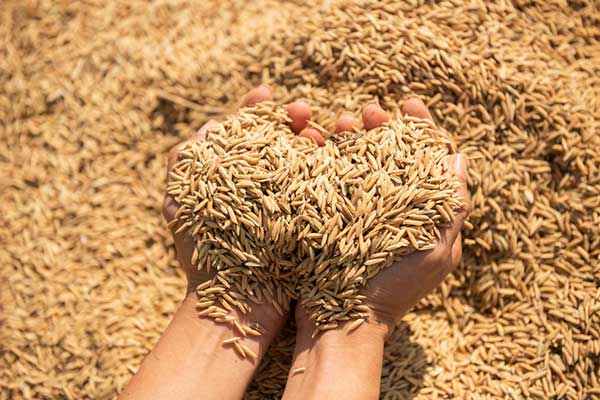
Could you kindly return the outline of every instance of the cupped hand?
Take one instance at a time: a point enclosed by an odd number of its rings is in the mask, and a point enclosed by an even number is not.
[[[195,290],[198,285],[212,278],[214,271],[198,270],[192,263],[192,257],[194,245],[191,235],[185,230],[178,232],[179,225],[175,219],[179,206],[174,198],[167,194],[164,199],[163,206],[163,215],[173,236],[176,249],[177,258],[184,270],[188,281],[187,290],[187,295],[194,295]],[[312,138],[318,144],[322,143],[323,139],[319,132],[311,128],[307,128],[307,124],[311,116],[310,108],[307,102],[300,100],[287,105],[287,111],[290,118],[290,129],[301,136]],[[285,316],[280,315],[269,303],[260,304],[249,302],[252,310],[248,315],[238,315],[238,319],[250,322],[257,322],[271,332],[279,330],[285,322]],[[167,174],[178,161],[179,150],[185,145],[191,142],[200,142],[204,140],[209,129],[219,123],[211,119],[186,141],[178,144],[171,149],[168,156]],[[240,107],[251,106],[264,101],[272,100],[272,90],[265,86],[259,86],[250,91],[242,100]]]
[[[371,314],[366,323],[379,329],[387,335],[393,328],[399,318],[442,282],[448,274],[454,270],[462,258],[461,235],[460,231],[470,210],[470,200],[466,179],[466,158],[460,154],[453,154],[447,158],[448,169],[454,173],[459,184],[458,193],[462,200],[461,207],[457,210],[450,225],[440,230],[441,238],[432,250],[414,252],[374,276],[360,292],[366,296],[365,304],[369,306]],[[377,104],[370,104],[362,111],[362,125],[367,130],[379,127],[390,119],[389,115]],[[403,114],[413,117],[432,120],[430,112],[421,100],[414,98],[405,102],[402,108]],[[342,114],[337,122],[336,132],[349,131],[361,125],[360,121],[349,114]],[[298,329],[314,330],[313,325],[299,300],[296,309],[296,318]],[[337,329],[343,329],[343,324]]]

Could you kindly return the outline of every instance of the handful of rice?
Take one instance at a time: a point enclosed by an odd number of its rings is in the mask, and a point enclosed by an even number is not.
[[[208,316],[219,322],[230,323],[246,333],[261,334],[260,326],[243,327],[228,313],[235,308],[244,313],[251,311],[251,302],[272,304],[282,315],[293,299],[301,299],[316,327],[316,332],[335,328],[345,320],[362,321],[369,316],[368,299],[359,293],[372,277],[412,251],[431,249],[440,236],[439,230],[450,221],[460,201],[456,192],[457,181],[445,164],[445,159],[452,151],[450,142],[437,134],[431,122],[407,117],[399,117],[374,130],[351,133],[327,141],[323,147],[317,147],[311,140],[295,135],[288,126],[289,119],[284,109],[271,103],[263,103],[240,111],[208,132],[205,141],[188,144],[181,149],[178,161],[171,171],[167,192],[181,205],[172,223],[192,236],[195,245],[192,264],[215,274],[197,287],[199,315]]]

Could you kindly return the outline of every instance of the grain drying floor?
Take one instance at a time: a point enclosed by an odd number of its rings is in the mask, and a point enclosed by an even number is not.
[[[184,291],[184,279],[176,267],[172,243],[160,215],[166,151],[207,120],[231,111],[243,93],[260,82],[271,83],[280,102],[303,96],[311,101],[320,122],[328,126],[343,108],[356,111],[374,97],[391,109],[412,93],[421,96],[430,104],[437,122],[455,137],[460,149],[470,157],[470,188],[473,198],[472,226],[464,231],[464,263],[441,287],[404,318],[387,346],[382,379],[383,399],[478,398],[600,398],[600,14],[597,1],[435,1],[349,2],[202,1],[128,1],[4,0],[0,5],[0,236],[0,398],[113,398],[128,380],[168,322]],[[285,380],[293,338],[288,335],[276,342],[249,391],[248,399],[277,397]]]

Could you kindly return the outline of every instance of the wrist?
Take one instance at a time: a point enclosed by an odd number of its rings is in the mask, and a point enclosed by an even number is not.
[[[357,344],[363,344],[368,343],[374,345],[383,346],[384,342],[390,331],[387,324],[382,323],[370,319],[365,321],[356,328],[351,329],[351,326],[354,321],[347,321],[341,324],[335,329],[320,332],[316,334],[311,322],[311,327],[298,327],[297,332],[297,342],[305,344],[306,346],[321,354],[327,355],[336,351],[354,351],[361,350],[356,348]]]
[[[230,345],[224,345],[223,341],[240,335],[230,325],[218,323],[208,318],[202,318],[197,315],[195,295],[188,295],[184,300],[176,312],[170,324],[153,350],[146,358],[138,371],[119,398],[126,399],[130,398],[141,399],[149,398],[158,399],[191,399],[195,398],[227,400],[241,399],[260,361],[276,332],[272,330],[260,336],[240,337],[238,343],[251,351],[256,356],[242,356]],[[243,322],[244,315],[235,315]]]
[[[305,309],[300,304],[296,308],[296,314],[295,318],[297,329],[297,340],[301,339],[306,341],[310,338],[317,338],[329,332],[338,332],[334,335],[330,334],[325,337],[343,340],[345,335],[348,342],[352,340],[351,336],[358,337],[367,337],[376,340],[381,340],[382,335],[384,341],[392,332],[395,325],[390,319],[382,318],[374,315],[372,310],[362,323],[356,320],[343,321],[339,324],[338,328],[317,333],[315,333],[316,329],[314,322],[310,319]],[[357,323],[359,324],[353,327]]]
[[[212,335],[225,339],[240,336],[239,332],[230,323],[216,322],[213,319],[199,316],[199,312],[196,306],[198,298],[195,292],[188,292],[173,320],[175,324],[187,325],[190,329],[195,329],[199,332],[208,332]],[[246,339],[256,342],[263,348],[266,349],[281,329],[285,320],[278,315],[265,315],[262,313],[252,312],[245,314],[234,308],[230,311],[228,315],[235,318],[242,326],[249,326],[254,323],[260,325],[263,334],[259,336],[254,336],[246,337]]]
[[[294,358],[284,398],[289,399],[301,398],[305,399],[318,398],[372,399],[378,398],[385,337],[388,333],[387,325],[367,320],[351,332],[347,332],[348,328],[353,321],[349,321],[332,330],[322,332],[313,337],[314,330],[299,324]]]

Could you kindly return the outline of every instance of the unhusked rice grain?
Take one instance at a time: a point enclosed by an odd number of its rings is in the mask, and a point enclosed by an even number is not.
[[[439,134],[430,121],[400,116],[376,129],[343,134],[318,147],[309,139],[295,135],[291,130],[286,110],[269,102],[244,108],[208,131],[204,141],[193,141],[180,148],[177,161],[169,172],[167,192],[179,206],[175,216],[174,230],[191,236],[194,248],[191,264],[199,270],[211,273],[213,277],[200,284],[197,291],[200,314],[220,321],[234,306],[243,314],[252,310],[252,303],[267,303],[283,314],[292,299],[301,299],[317,331],[336,328],[342,321],[367,319],[369,309],[360,290],[379,272],[413,251],[431,249],[440,238],[440,230],[450,222],[461,201],[456,192],[457,180],[446,165],[453,146],[447,138]],[[227,310],[217,312],[214,303],[228,304],[232,292],[238,294]],[[247,333],[236,319],[231,324],[244,337]]]
[[[382,399],[481,399],[532,398],[596,399],[600,397],[600,149],[600,9],[595,0],[435,1],[325,1],[224,0],[151,2],[141,1],[4,0],[0,4],[0,252],[0,399],[43,398],[111,399],[121,390],[166,326],[186,287],[177,265],[171,239],[160,215],[167,151],[212,118],[222,120],[249,89],[263,82],[270,85],[279,104],[303,97],[309,101],[316,121],[329,130],[342,110],[358,113],[363,104],[376,99],[388,111],[399,107],[409,96],[418,95],[429,105],[438,126],[446,130],[469,159],[469,185],[474,208],[463,234],[463,263],[440,287],[404,318],[386,344],[381,383]],[[286,328],[266,354],[246,395],[248,399],[279,398],[288,375],[294,341],[294,330]]]

